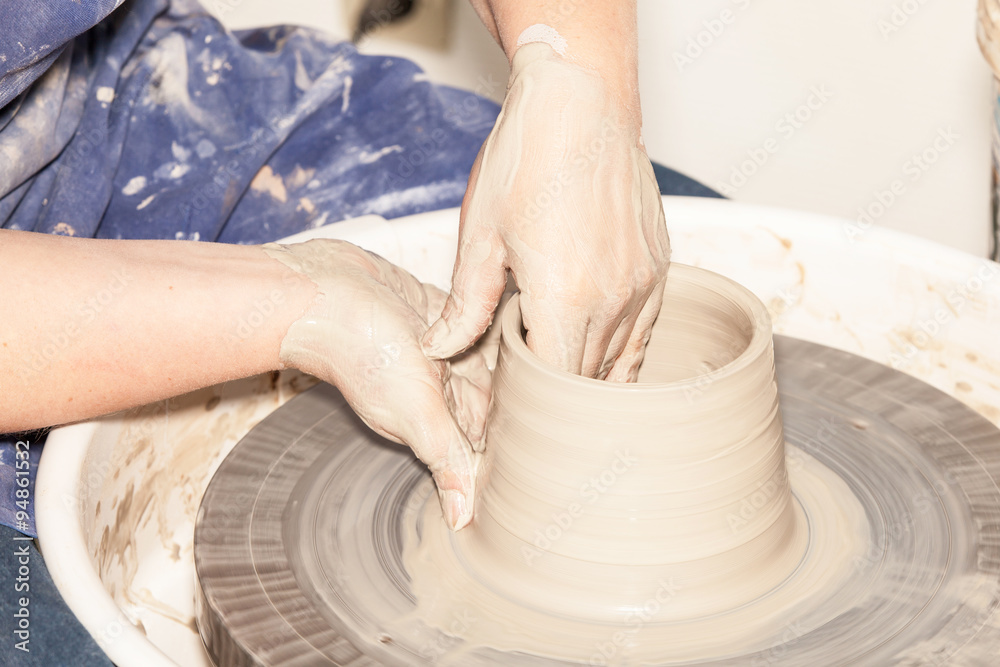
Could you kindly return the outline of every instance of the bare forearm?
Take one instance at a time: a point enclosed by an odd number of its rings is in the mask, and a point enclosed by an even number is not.
[[[201,387],[278,368],[281,339],[291,323],[308,307],[316,287],[268,257],[257,247],[165,241],[113,241],[67,238],[21,232],[0,231],[0,311],[6,315],[0,323],[0,433],[75,421],[183,393]]]
[[[637,55],[636,30],[636,0],[471,0],[473,6],[500,44],[509,60],[513,59],[519,40],[529,27],[541,25],[551,28],[565,43],[565,56],[579,64],[598,71],[609,85],[614,87],[627,105],[638,113]]]

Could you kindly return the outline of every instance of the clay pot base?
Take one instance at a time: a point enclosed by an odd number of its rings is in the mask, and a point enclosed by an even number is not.
[[[838,476],[817,460],[797,448],[788,449],[789,477],[795,501],[795,520],[802,528],[794,533],[795,542],[787,551],[798,559],[772,568],[791,573],[766,593],[738,607],[711,614],[699,614],[702,594],[687,584],[683,567],[672,568],[678,574],[651,581],[646,595],[621,612],[621,622],[599,623],[565,614],[556,615],[546,608],[547,599],[512,599],[509,591],[526,585],[483,570],[474,557],[477,553],[469,530],[454,535],[442,524],[440,507],[432,499],[419,509],[416,521],[404,516],[404,563],[417,604],[416,613],[384,625],[391,636],[416,635],[420,623],[452,633],[463,641],[450,657],[456,665],[470,664],[465,654],[480,646],[595,664],[664,663],[667,655],[672,662],[750,654],[773,646],[775,628],[793,628],[798,635],[821,627],[852,607],[856,596],[854,577],[874,577],[874,569],[859,573],[857,565],[864,562],[870,532],[864,508]],[[460,629],[450,628],[453,618],[478,618],[482,620]],[[733,587],[752,584],[752,575],[733,577]],[[752,515],[756,509],[749,499],[742,513]],[[733,526],[737,530],[742,517],[733,513]],[[586,590],[587,581],[579,581],[580,590]],[[548,530],[557,540],[559,531]]]
[[[428,582],[409,575],[403,561],[406,539],[451,539],[431,521],[436,502],[425,469],[404,449],[378,439],[355,416],[335,389],[322,384],[289,402],[258,425],[221,465],[205,496],[194,537],[200,633],[217,664],[358,664],[557,665],[584,664],[682,664],[689,662],[724,665],[821,664],[992,664],[1000,636],[994,613],[1000,602],[1000,432],[987,420],[954,399],[913,378],[857,356],[794,339],[775,336],[776,362],[792,486],[809,526],[809,546],[800,567],[806,568],[822,533],[841,519],[843,536],[867,521],[858,549],[845,551],[833,569],[847,565],[849,574],[834,587],[796,572],[767,596],[731,613],[729,622],[713,625],[719,618],[642,624],[643,644],[631,650],[628,629],[579,634],[571,619],[550,619],[545,626],[527,623],[533,612],[526,610],[516,618],[539,638],[533,641],[510,624],[505,647],[475,647],[476,637],[504,638],[501,626],[511,620],[480,600],[473,609],[462,605],[461,595],[435,607],[422,590]],[[666,582],[648,598],[665,610],[681,603],[683,590]],[[572,661],[557,653],[567,647],[547,641],[553,627],[570,628]],[[661,631],[670,646],[650,659],[636,659]],[[791,592],[769,617],[750,611]],[[555,658],[509,651],[527,644]],[[694,641],[709,626],[713,635]]]

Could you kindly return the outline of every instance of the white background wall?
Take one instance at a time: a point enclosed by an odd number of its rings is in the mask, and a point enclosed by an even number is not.
[[[801,0],[639,0],[640,81],[645,121],[644,137],[651,157],[717,188],[729,184],[729,195],[737,200],[804,209],[857,219],[859,209],[870,209],[872,223],[917,234],[979,255],[987,253],[990,209],[990,172],[991,76],[975,42],[975,0],[839,0],[835,2],[805,2]],[[362,51],[400,55],[416,60],[435,80],[479,91],[499,100],[507,62],[465,1],[453,1],[451,39],[447,52],[375,36],[363,42]],[[236,6],[222,17],[233,28],[280,22],[308,24],[341,35],[348,34],[339,0],[220,0],[216,7]],[[491,76],[502,85],[491,90],[483,84]]]
[[[978,254],[986,253],[989,233],[991,76],[975,42],[975,0],[838,0],[832,3],[791,0],[665,0],[641,2],[640,39],[641,86],[650,154],[713,186],[729,182],[751,151],[773,136],[777,149],[732,197],[739,200],[785,206],[856,218],[859,208],[869,208],[897,180],[902,192],[875,223],[910,232]],[[674,63],[674,54],[680,52],[726,9],[733,19],[718,36],[701,34],[704,51],[681,69]],[[829,100],[800,111],[801,127],[775,125],[807,101],[814,86],[830,92]],[[933,148],[937,134],[950,128],[954,140],[944,153]],[[912,157],[925,152],[937,161],[923,169]],[[890,31],[895,5],[898,30]]]

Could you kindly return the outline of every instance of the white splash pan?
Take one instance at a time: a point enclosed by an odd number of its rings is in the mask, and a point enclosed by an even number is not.
[[[260,420],[312,381],[296,373],[285,373],[278,377],[263,376],[215,387],[116,416],[53,431],[45,447],[36,487],[36,514],[40,545],[54,580],[69,605],[113,661],[121,667],[151,667],[176,664],[193,667],[210,665],[194,627],[192,537],[199,502],[212,473],[237,441]],[[676,260],[712,269],[745,284],[769,306],[777,331],[845,350],[900,368],[952,395],[1000,425],[1000,265],[913,237],[879,228],[856,230],[849,221],[805,213],[715,200],[667,197],[663,198]],[[287,240],[329,237],[348,239],[408,269],[424,281],[448,287],[456,246],[457,208],[388,221],[372,216],[329,225]],[[245,511],[246,499],[234,498],[232,512]]]

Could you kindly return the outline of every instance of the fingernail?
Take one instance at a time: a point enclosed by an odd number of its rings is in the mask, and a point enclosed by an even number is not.
[[[472,514],[469,508],[465,495],[459,491],[455,490],[441,491],[441,501],[445,518],[450,528],[456,531],[465,527],[472,520]]]

